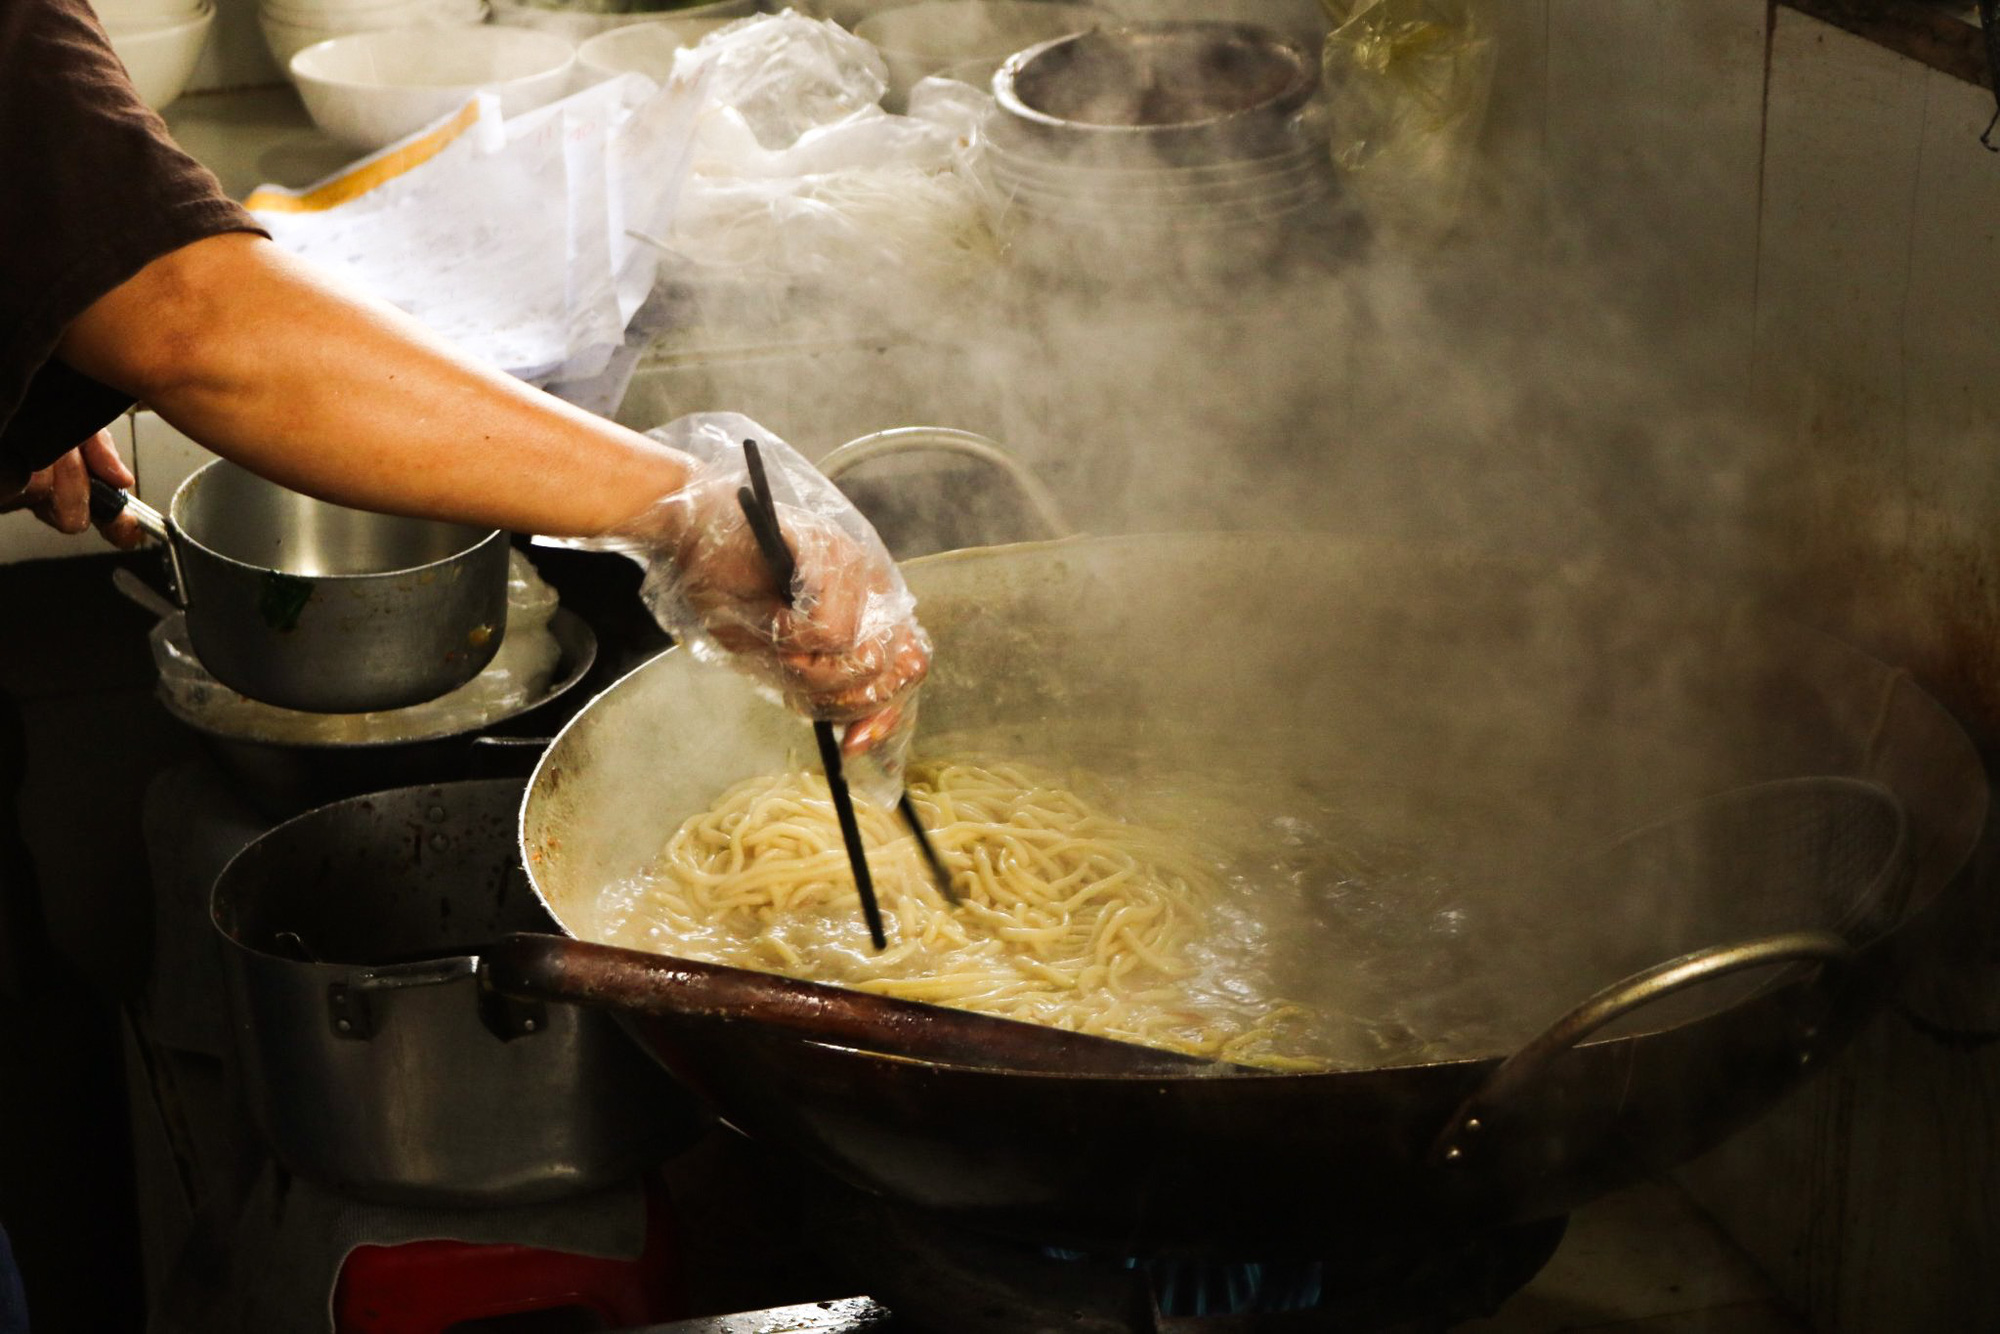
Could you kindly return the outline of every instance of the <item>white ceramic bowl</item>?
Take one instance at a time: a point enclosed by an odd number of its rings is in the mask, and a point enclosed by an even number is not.
[[[664,84],[672,70],[676,52],[698,43],[705,35],[736,20],[724,18],[692,20],[659,21],[630,25],[603,32],[583,42],[578,49],[578,66],[593,82],[635,71]]]
[[[593,12],[535,0],[490,0],[494,23],[556,32],[580,43],[597,35],[626,27],[665,21],[680,23],[695,21],[726,20],[750,16],[758,11],[758,0],[716,0],[669,9],[628,12]]]
[[[871,14],[855,23],[852,31],[879,48],[888,70],[891,95],[900,97],[924,77],[941,73],[982,85],[1008,56],[1033,45],[1111,22],[1111,15],[1086,5],[1025,0],[925,0]]]
[[[567,91],[576,52],[569,41],[553,34],[506,27],[416,28],[342,36],[310,46],[293,57],[289,69],[312,118],[324,133],[350,146],[374,149],[389,144],[454,111],[482,89],[499,95],[504,115],[517,115],[555,100]]]
[[[153,20],[185,20],[210,7],[204,0],[93,0],[92,8],[107,30],[113,27],[127,27]]]
[[[186,17],[123,21],[105,24],[109,39],[143,101],[154,110],[165,108],[181,94],[191,78],[214,17],[213,7],[205,3],[194,13]]]
[[[288,70],[291,58],[306,47],[346,34],[418,27],[464,27],[482,24],[487,16],[484,0],[264,0],[258,11],[258,21],[273,56],[280,68]]]

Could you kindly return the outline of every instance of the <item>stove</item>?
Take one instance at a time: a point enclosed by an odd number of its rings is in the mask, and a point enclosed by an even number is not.
[[[993,1237],[827,1183],[811,1193],[807,1213],[813,1233],[855,1283],[895,1316],[892,1328],[947,1334],[1229,1334],[1246,1330],[1354,1334],[1420,1334],[1491,1314],[1544,1266],[1563,1238],[1564,1218],[1467,1236],[1364,1244],[1321,1260],[1199,1260],[1083,1252]]]

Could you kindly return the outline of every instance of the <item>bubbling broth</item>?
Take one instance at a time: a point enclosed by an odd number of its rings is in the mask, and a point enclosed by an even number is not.
[[[1275,782],[1267,766],[1187,768],[1127,747],[1065,748],[1085,761],[1058,769],[1014,762],[960,738],[941,737],[911,766],[908,788],[963,901],[956,909],[935,888],[913,840],[888,811],[858,809],[890,945],[872,950],[823,778],[800,772],[745,780],[674,830],[645,876],[607,889],[596,913],[598,938],[611,943],[1077,1030],[1270,1069],[1339,1069],[1487,1054],[1510,1037],[1496,1026],[1506,1008],[1491,970],[1468,966],[1506,926],[1493,875],[1476,854],[1494,845],[1460,804],[1378,784]]]

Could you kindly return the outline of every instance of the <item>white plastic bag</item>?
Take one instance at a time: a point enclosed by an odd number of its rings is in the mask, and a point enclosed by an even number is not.
[[[675,273],[694,284],[747,281],[829,287],[886,310],[904,306],[991,271],[999,250],[975,162],[978,124],[991,100],[974,88],[944,80],[927,80],[912,93],[908,115],[891,115],[877,105],[886,85],[880,58],[871,45],[837,26],[787,13],[734,23],[678,55],[675,78],[705,76],[708,101],[696,135],[690,175],[669,235],[652,238],[686,264]]]

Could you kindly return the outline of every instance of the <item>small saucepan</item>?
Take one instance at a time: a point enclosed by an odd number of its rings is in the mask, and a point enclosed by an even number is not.
[[[476,676],[494,656],[505,632],[509,543],[499,530],[374,514],[323,502],[273,484],[225,460],[202,466],[178,488],[165,515],[107,484],[93,482],[92,515],[100,521],[128,512],[168,550],[176,596],[187,611],[189,637],[200,660],[218,680],[254,700],[313,713],[356,713],[404,707],[437,698]]]

